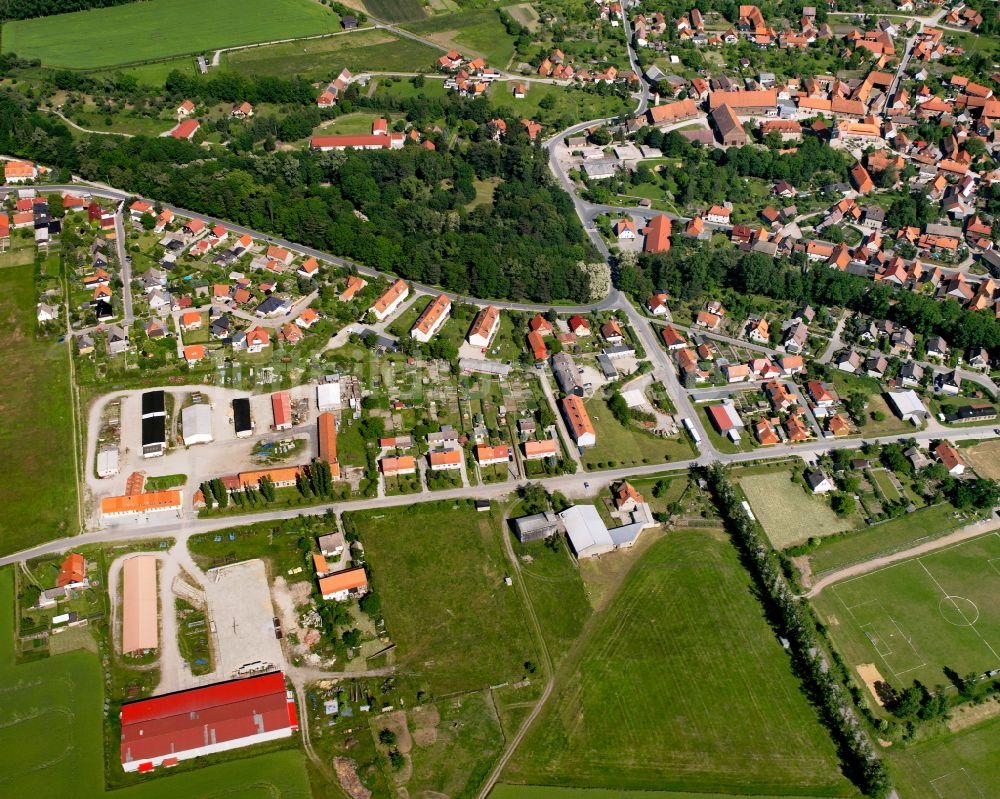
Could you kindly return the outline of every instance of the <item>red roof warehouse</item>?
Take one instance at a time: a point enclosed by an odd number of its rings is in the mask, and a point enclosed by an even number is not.
[[[184,760],[289,736],[298,729],[294,701],[285,686],[284,675],[278,671],[268,674],[165,695],[124,705],[121,712],[121,758],[125,772],[147,772],[159,766],[170,766]]]

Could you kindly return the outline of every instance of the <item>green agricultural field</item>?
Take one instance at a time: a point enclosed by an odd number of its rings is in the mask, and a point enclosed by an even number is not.
[[[798,483],[792,481],[790,470],[740,477],[738,481],[745,494],[753,512],[764,529],[774,548],[781,549],[801,543],[812,537],[821,537],[851,529],[851,520],[838,518],[825,500],[811,495]]]
[[[345,515],[345,524],[359,533],[370,569],[372,589],[379,595],[387,630],[396,645],[396,664],[435,692],[469,691],[523,678],[525,661],[539,662],[518,592],[503,581],[510,568],[502,551],[498,518],[493,514],[478,513],[469,502],[444,502],[404,508],[389,508]]]
[[[82,649],[31,663],[15,665],[11,646],[13,641],[13,572],[8,568],[0,571],[0,684],[3,695],[0,711],[0,778],[4,795],[45,797],[63,795],[86,797],[114,796],[123,799],[211,799],[225,794],[256,799],[307,799],[311,796],[303,753],[293,750],[274,752],[254,757],[238,758],[207,767],[201,764],[182,765],[166,776],[149,778],[144,782],[111,792],[105,792],[103,768],[103,698],[101,669],[98,657]]]
[[[630,790],[590,788],[573,788],[550,786],[534,786],[499,784],[490,794],[490,799],[750,799],[746,794],[724,794],[714,793],[710,794],[655,790]],[[754,794],[752,799],[815,799],[813,797],[785,794],[779,796]]]
[[[407,29],[446,48],[455,48],[467,56],[482,55],[489,65],[504,70],[514,53],[514,40],[506,31],[495,8],[465,10],[457,13],[440,15],[405,25]]]
[[[581,633],[592,612],[578,567],[565,541],[558,538],[558,546],[540,541],[521,544],[513,533],[509,533],[514,550],[521,564],[521,575],[551,657],[555,664],[561,662]]]
[[[929,686],[944,682],[943,668],[951,668],[961,674],[980,673],[1000,667],[1000,608],[995,601],[1000,589],[1000,534],[991,534],[903,562],[830,586],[814,601],[819,612],[827,619],[832,638],[850,665],[875,664],[884,680],[902,688],[916,679]]]
[[[789,659],[767,624],[734,547],[718,533],[676,529],[654,543],[629,573],[622,587],[587,634],[581,649],[558,670],[556,691],[502,776],[505,783],[605,788],[665,790],[751,794],[809,793],[826,796],[854,796],[854,788],[841,776],[835,749],[792,674]]]
[[[974,518],[957,518],[955,508],[946,502],[921,509],[898,518],[850,532],[822,544],[810,554],[810,563],[813,574],[820,575],[877,557],[906,549],[924,541],[942,536],[960,526],[974,522]]]
[[[397,36],[387,31],[371,29],[345,35],[240,50],[227,53],[222,60],[225,68],[245,74],[285,77],[300,75],[313,80],[331,80],[345,67],[353,72],[369,70],[401,71],[405,72],[430,71],[439,55],[438,51],[425,44]]]
[[[604,468],[609,464],[628,466],[652,463],[662,463],[693,457],[691,446],[686,437],[669,439],[660,438],[648,433],[624,427],[614,416],[603,399],[595,397],[585,403],[596,433],[596,445],[584,450],[583,456],[584,464],[588,469]]]
[[[1000,782],[1000,752],[997,747],[997,741],[1000,736],[1000,720],[994,720],[945,739],[922,743],[902,749],[894,746],[889,752],[890,765],[897,790],[908,799],[982,799],[993,795]]]
[[[144,2],[5,23],[3,27],[4,52],[16,52],[21,58],[39,58],[45,66],[92,69],[199,53],[217,48],[340,31],[339,17],[313,0],[214,0],[210,4],[199,0],[148,0]]]
[[[0,322],[8,333],[7,344],[0,353],[0,405],[5,423],[0,442],[0,455],[10,466],[0,487],[0,500],[6,511],[0,525],[0,553],[14,552],[42,542],[75,533],[78,525],[73,418],[67,345],[38,341],[34,338],[35,322],[35,293],[31,250],[25,250],[19,265],[0,269]]]
[[[425,15],[423,8],[419,0],[364,0],[364,7],[373,17],[390,22],[408,22],[423,19]]]

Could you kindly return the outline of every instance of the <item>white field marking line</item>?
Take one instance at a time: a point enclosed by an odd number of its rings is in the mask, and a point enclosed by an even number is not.
[[[880,599],[872,599],[849,607],[837,593],[837,596],[861,631],[872,644],[876,655],[882,660],[888,671],[898,678],[907,673],[917,670],[926,666],[926,662],[912,643],[886,609]],[[921,661],[919,665],[912,667],[901,672],[897,672],[889,662],[886,655],[882,654],[865,632],[865,626],[872,626],[874,622],[864,625],[860,624],[853,609],[874,603],[877,604],[884,618],[888,619],[895,627],[900,636],[910,647],[915,657]],[[890,648],[888,655],[895,654]]]
[[[1000,564],[1000,558],[993,558],[987,560],[988,565],[1000,576],[1000,567],[996,564]]]
[[[982,792],[969,774],[965,766],[929,781],[930,785],[941,799],[950,799],[950,797],[946,797],[941,793],[936,784],[938,781],[943,780],[958,774],[963,774],[967,782],[976,792],[979,796],[983,796]]]
[[[968,626],[972,629],[981,640],[997,661],[1000,661],[1000,657],[990,644],[975,626],[975,624],[969,621],[957,603],[952,600],[952,603]],[[918,558],[918,562],[937,587],[941,592],[945,598],[952,599],[952,595],[945,591],[940,584],[922,561]]]
[[[893,654],[893,650],[888,646],[888,642],[878,635],[876,631],[871,634],[867,633],[867,628],[874,628],[874,623],[859,626],[872,645],[877,655],[884,659]],[[886,647],[886,651],[882,652],[878,645],[881,641]]]

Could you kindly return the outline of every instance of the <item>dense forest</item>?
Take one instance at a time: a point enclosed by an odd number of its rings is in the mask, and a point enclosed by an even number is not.
[[[798,253],[791,261],[774,259],[761,253],[742,254],[734,249],[711,249],[675,236],[675,246],[666,255],[641,255],[636,265],[624,265],[619,268],[617,282],[621,288],[637,297],[647,297],[654,288],[667,290],[676,298],[686,301],[710,300],[722,288],[732,289],[746,296],[762,296],[799,303],[807,302],[815,305],[844,307],[881,319],[891,319],[922,335],[940,334],[952,346],[964,349],[983,346],[995,354],[1000,352],[1000,325],[991,312],[968,311],[953,299],[940,299],[908,291],[895,292],[887,285],[874,283],[870,279],[835,270],[822,265],[808,265]]]
[[[215,150],[212,158],[198,145],[169,138],[74,136],[60,119],[33,111],[24,97],[11,89],[0,91],[0,148],[77,175],[313,246],[411,279],[486,298],[509,298],[542,302],[590,299],[589,279],[578,264],[596,257],[574,213],[571,199],[551,180],[544,151],[530,143],[521,125],[510,119],[506,141],[498,145],[483,132],[465,148],[429,150],[413,143],[400,151],[358,154],[265,151],[254,154]],[[493,189],[493,201],[474,206],[478,189]]]
[[[0,21],[41,17],[96,8],[110,7],[134,2],[138,0],[0,0]]]

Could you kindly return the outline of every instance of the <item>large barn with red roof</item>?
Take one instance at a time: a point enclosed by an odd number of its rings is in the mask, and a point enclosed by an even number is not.
[[[145,773],[161,766],[169,767],[180,761],[291,736],[298,728],[296,711],[291,692],[286,689],[284,676],[280,671],[249,678],[225,682],[126,704],[121,709],[121,760],[124,771]]]

